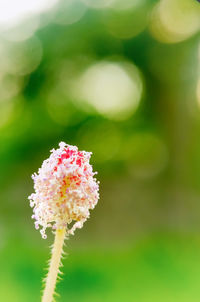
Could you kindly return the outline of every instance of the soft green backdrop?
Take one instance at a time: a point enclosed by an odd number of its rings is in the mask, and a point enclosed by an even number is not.
[[[0,204],[0,302],[40,302],[41,283],[50,253],[49,247],[53,241],[53,236],[49,231],[47,240],[42,239],[39,232],[35,230],[27,197],[33,192],[31,174],[39,168],[43,160],[49,156],[49,150],[57,147],[60,140],[76,145],[81,149],[93,152],[92,163],[100,181],[100,201],[83,228],[67,241],[65,251],[69,254],[63,261],[63,280],[57,285],[58,301],[83,302],[200,302],[200,106],[200,4],[194,0],[178,0],[144,1],[115,0],[53,1],[51,7],[31,11],[31,5],[38,2],[31,1],[27,7],[23,1],[9,1],[7,5],[0,2]]]

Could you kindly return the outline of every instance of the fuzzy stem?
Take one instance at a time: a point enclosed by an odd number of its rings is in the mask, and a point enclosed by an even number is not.
[[[56,230],[56,231],[54,244],[52,250],[52,254],[50,262],[49,271],[46,280],[45,288],[43,293],[42,302],[52,302],[55,288],[57,277],[57,276],[59,272],[59,268],[61,260],[62,253],[62,249],[64,242],[66,230],[64,229]]]

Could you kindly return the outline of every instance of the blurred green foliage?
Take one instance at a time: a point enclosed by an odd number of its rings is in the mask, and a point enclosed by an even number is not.
[[[31,219],[32,211],[26,198],[34,190],[30,175],[39,168],[43,160],[49,156],[49,150],[56,147],[60,141],[76,145],[81,149],[93,152],[92,162],[101,183],[100,190],[101,198],[89,221],[67,244],[66,250],[70,254],[63,262],[64,277],[57,290],[61,296],[57,301],[86,302],[94,301],[181,302],[195,302],[200,300],[199,282],[200,278],[200,244],[199,240],[200,220],[200,94],[198,88],[200,80],[199,53],[200,4],[194,0],[130,1],[126,0],[100,1],[61,1],[49,10],[24,21],[17,29],[0,30],[0,241],[0,301],[12,302],[39,301],[44,267],[49,256],[49,246],[54,238],[50,233],[46,241],[42,240]]]

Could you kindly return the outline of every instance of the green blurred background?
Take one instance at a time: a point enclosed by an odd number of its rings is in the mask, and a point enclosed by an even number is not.
[[[57,287],[58,301],[85,302],[195,302],[200,301],[200,103],[200,3],[196,0],[50,0],[9,0],[0,2],[0,221],[0,301],[11,302],[40,302],[41,282],[53,239],[50,231],[47,240],[42,239],[39,232],[35,230],[27,197],[33,192],[32,173],[38,170],[43,160],[49,156],[49,150],[57,147],[60,141],[76,145],[82,150],[93,151],[92,163],[100,181],[100,201],[83,228],[70,238],[65,248],[68,255],[63,262],[64,277]]]

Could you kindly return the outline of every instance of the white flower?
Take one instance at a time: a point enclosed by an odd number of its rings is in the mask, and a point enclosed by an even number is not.
[[[31,217],[35,219],[35,226],[37,230],[40,226],[42,227],[41,232],[43,238],[46,238],[45,231],[47,227],[51,227],[54,229],[60,229],[67,228],[68,234],[73,234],[76,228],[81,228],[89,216],[90,215],[89,210],[94,208],[98,201],[99,197],[99,183],[93,175],[97,174],[92,171],[92,167],[89,162],[91,154],[91,152],[81,151],[75,146],[68,145],[61,141],[57,150],[53,149],[49,158],[43,162],[42,166],[39,170],[37,175],[35,172],[32,176],[34,183],[35,193],[29,195],[30,205],[33,209],[34,215]],[[68,229],[68,225],[73,221],[75,222],[71,229]]]

